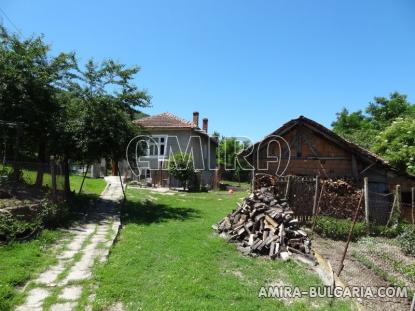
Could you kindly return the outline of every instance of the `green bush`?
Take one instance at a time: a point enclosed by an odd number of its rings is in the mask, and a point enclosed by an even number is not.
[[[8,213],[3,212],[0,218],[0,241],[12,241],[30,238],[40,232],[45,228],[55,228],[63,224],[67,221],[69,214],[69,209],[66,203],[57,204],[47,200],[44,200],[35,216],[29,219],[24,215]]]
[[[168,163],[168,168],[169,174],[181,182],[184,190],[189,187],[189,182],[194,175],[195,177],[195,172],[192,154],[182,152],[178,152],[170,156]]]
[[[41,220],[37,217],[31,220],[30,222],[25,220],[21,217],[17,216],[7,213],[2,213],[0,220],[0,241],[10,241],[24,238],[30,236],[40,229],[42,225]]]
[[[399,223],[392,226],[388,227],[381,225],[373,225],[369,226],[369,231],[370,235],[375,236],[382,236],[388,238],[395,238],[400,235],[404,231],[406,224]]]
[[[69,208],[67,203],[54,203],[48,200],[44,200],[42,203],[42,207],[41,212],[39,216],[42,222],[46,228],[55,228],[59,226],[64,224],[68,220],[69,214]]]
[[[352,221],[347,219],[339,219],[331,217],[325,216],[321,216],[316,218],[315,222],[314,231],[320,235],[324,237],[330,238],[336,240],[347,240],[350,229],[352,225]],[[362,237],[367,235],[367,225],[363,222],[356,222],[353,232],[352,236],[352,240],[356,240]]]
[[[399,243],[402,250],[407,254],[415,257],[415,226],[413,225],[406,225],[404,229],[402,234],[399,235],[398,240]]]

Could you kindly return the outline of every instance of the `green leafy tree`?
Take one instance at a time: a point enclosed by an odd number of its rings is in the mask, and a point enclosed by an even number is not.
[[[69,178],[69,160],[78,161],[88,164],[103,157],[112,159],[115,163],[123,157],[129,140],[137,133],[137,127],[131,123],[139,108],[149,106],[151,98],[146,91],[139,89],[134,82],[140,67],[129,67],[111,60],[106,60],[99,64],[89,59],[83,70],[79,69],[74,54],[61,53],[56,57],[50,57],[50,47],[43,42],[43,37],[33,37],[23,40],[16,35],[10,34],[0,26],[0,116],[3,121],[23,124],[22,129],[20,146],[12,146],[31,160],[36,159],[41,162],[45,161],[48,155],[53,155],[62,161],[65,178],[65,192],[70,193]],[[36,184],[42,185],[43,170],[40,164]],[[9,131],[2,130],[1,136],[10,135]]]
[[[349,113],[349,112],[345,107],[341,112],[337,113],[337,120],[332,123],[332,127],[333,131],[348,140],[358,144],[366,148],[370,148],[378,131],[375,130],[367,116],[360,110],[356,112]]]
[[[381,97],[375,97],[373,102],[370,102],[366,110],[368,115],[368,119],[372,122],[372,126],[377,129],[384,129],[385,126],[389,126],[396,118],[405,116],[413,110],[412,105],[408,102],[406,94],[405,96],[397,92],[391,93],[389,98]]]
[[[37,157],[38,162],[45,162],[47,145],[55,129],[54,124],[50,121],[60,109],[55,96],[57,91],[71,76],[71,71],[76,63],[73,54],[62,53],[55,57],[49,55],[50,47],[44,42],[43,37],[31,37],[23,40],[14,34],[9,34],[4,27],[0,27],[0,68],[1,72],[0,79],[0,115],[2,120],[21,124],[20,144],[12,147],[19,149],[24,149],[27,157]],[[43,174],[42,165],[39,166],[36,182],[38,186],[42,185]]]
[[[409,173],[415,175],[415,118],[409,117],[407,118],[398,118],[388,127],[376,137],[376,141],[374,147],[374,151],[382,155],[389,160],[391,164],[401,170],[405,170]]]
[[[189,153],[182,152],[178,152],[170,156],[168,163],[168,168],[169,174],[181,182],[184,190],[188,189],[188,184],[190,180],[195,174],[193,159],[192,155]]]
[[[79,70],[78,76],[72,83],[70,88],[69,97],[66,108],[69,122],[66,123],[64,131],[71,135],[72,143],[76,146],[72,155],[67,155],[68,158],[77,158],[88,166],[103,157],[111,159],[116,164],[124,155],[127,144],[137,133],[138,127],[132,124],[132,119],[137,113],[136,109],[150,105],[150,97],[146,91],[138,90],[133,81],[134,75],[140,71],[138,67],[129,68],[112,60],[107,60],[99,64],[90,59],[85,66],[85,70]],[[117,164],[113,174],[117,174],[118,170]]]
[[[366,148],[375,152],[389,160],[391,164],[402,170],[405,170],[410,173],[414,173],[412,160],[414,143],[410,136],[414,133],[411,129],[412,122],[415,118],[415,105],[408,102],[407,97],[397,92],[393,92],[388,98],[382,97],[375,97],[373,102],[370,102],[364,113],[360,111],[350,113],[345,108],[337,115],[337,119],[332,124],[333,131],[345,138]],[[405,131],[405,126],[408,126],[408,131]]]
[[[239,181],[248,179],[250,171],[245,168],[248,168],[248,163],[243,159],[238,158],[238,153],[248,146],[248,142],[242,142],[234,137],[221,137],[219,141],[218,156],[218,164],[223,167],[225,171],[222,177],[226,179]],[[219,133],[217,133],[217,134],[219,138]]]

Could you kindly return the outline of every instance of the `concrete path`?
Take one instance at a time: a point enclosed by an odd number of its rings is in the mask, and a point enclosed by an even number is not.
[[[25,287],[27,296],[25,303],[15,309],[19,311],[40,310],[48,310],[71,311],[80,306],[82,300],[82,306],[86,309],[90,309],[89,303],[93,298],[93,289],[88,281],[92,276],[94,264],[107,260],[108,254],[120,227],[119,202],[123,197],[122,189],[118,177],[105,177],[107,185],[96,205],[96,211],[89,215],[84,223],[69,230],[71,238],[57,256],[57,261],[55,265],[51,266]]]

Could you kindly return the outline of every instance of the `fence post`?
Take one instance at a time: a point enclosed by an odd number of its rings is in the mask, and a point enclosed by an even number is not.
[[[369,198],[368,180],[368,177],[364,177],[364,191],[365,209],[365,220],[367,224],[369,224],[370,218]]]
[[[396,189],[397,203],[397,209],[399,217],[401,217],[401,190],[400,185],[396,185]]]
[[[291,175],[288,176],[287,184],[286,188],[285,199],[288,200],[289,195],[290,191],[291,181]]]
[[[255,188],[255,170],[252,170],[251,186],[251,192],[254,192]]]
[[[349,231],[348,237],[347,240],[343,253],[340,263],[337,275],[339,277],[344,267],[344,262],[347,252],[352,236],[353,232],[358,216],[362,200],[362,195],[363,195],[362,193],[359,199],[358,205],[356,208],[355,215],[354,213],[352,225]]]
[[[412,218],[412,224],[415,225],[415,211],[414,213],[415,207],[415,189],[413,186],[411,189],[411,202]]]
[[[313,212],[312,210],[313,216],[316,214],[317,201],[318,199],[319,183],[319,177],[320,176],[316,175],[315,182],[315,190],[313,206]]]
[[[320,204],[324,189],[325,185],[325,180],[323,179],[322,187],[321,188],[318,201],[317,200],[316,212],[314,216],[313,214],[313,219],[312,228],[311,228],[314,233],[314,231],[315,226],[318,213],[319,215],[320,209]]]

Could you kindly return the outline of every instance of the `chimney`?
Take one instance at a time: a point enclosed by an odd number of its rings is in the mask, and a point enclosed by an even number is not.
[[[195,111],[194,113],[193,111],[193,124],[197,127],[199,127],[199,112]]]
[[[208,120],[209,119],[205,118],[203,120],[203,129],[207,134],[208,132]]]

